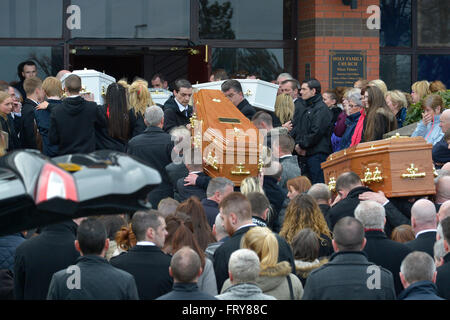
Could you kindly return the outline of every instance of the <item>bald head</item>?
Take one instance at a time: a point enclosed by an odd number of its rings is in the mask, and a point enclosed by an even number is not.
[[[411,223],[415,233],[427,229],[435,229],[437,223],[436,208],[433,202],[425,199],[420,199],[414,203],[411,209]]]
[[[440,117],[440,121],[439,125],[442,131],[442,132],[446,133],[445,132],[450,129],[450,110],[448,109],[447,109],[443,111]]]
[[[447,200],[441,205],[437,216],[438,222],[442,221],[443,220],[447,217],[450,217],[450,200]]]
[[[442,167],[441,170],[450,171],[450,162],[445,163]]]
[[[441,204],[448,200],[450,200],[450,176],[444,176],[440,178],[436,184],[436,203]]]

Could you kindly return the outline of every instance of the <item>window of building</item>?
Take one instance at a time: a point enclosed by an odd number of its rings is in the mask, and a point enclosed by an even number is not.
[[[401,90],[406,92],[410,92],[411,82],[411,55],[380,55],[380,78],[384,80],[388,86],[389,89],[396,89]]]
[[[418,45],[428,47],[450,47],[450,21],[449,17],[450,9],[450,1],[446,0],[418,0],[418,13],[417,17],[418,23],[417,25],[418,29]]]
[[[382,12],[381,17],[380,44],[381,47],[411,47],[411,38],[412,20],[411,0],[381,0],[380,3]]]
[[[450,88],[450,75],[448,71],[450,64],[450,55],[432,55],[418,55],[418,79],[422,79],[430,81],[439,80],[446,84],[447,88]]]

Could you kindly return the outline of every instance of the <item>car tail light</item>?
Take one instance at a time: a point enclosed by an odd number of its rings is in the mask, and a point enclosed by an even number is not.
[[[46,163],[41,172],[37,185],[35,201],[36,204],[49,200],[56,197],[62,198],[67,200],[78,201],[77,191],[75,182],[73,178],[70,174],[63,170],[53,165]]]

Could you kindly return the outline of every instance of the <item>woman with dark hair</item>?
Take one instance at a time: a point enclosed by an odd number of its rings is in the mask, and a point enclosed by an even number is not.
[[[200,247],[204,252],[209,244],[217,241],[212,233],[211,228],[207,220],[205,212],[201,203],[196,197],[190,197],[190,198],[181,203],[176,209],[177,213],[182,212],[190,217],[193,225],[193,231],[196,238]]]
[[[107,127],[103,128],[96,126],[96,149],[99,150],[103,149],[114,150],[122,152],[125,152],[126,146],[130,136],[130,130],[128,106],[126,90],[123,86],[117,83],[113,83],[108,86],[105,99],[105,105],[101,107],[103,109],[103,113],[106,119]]]
[[[300,194],[293,198],[290,202],[286,210],[285,217],[280,234],[288,243],[292,245],[294,237],[299,231],[306,228],[310,228],[315,232],[319,239],[320,248],[319,251],[319,257],[329,257],[333,252],[331,241],[331,234],[324,216],[314,198],[306,194]]]
[[[384,134],[393,130],[397,129],[397,122],[394,115],[386,103],[383,92],[377,86],[368,86],[361,91],[361,95],[364,101],[366,110],[366,116],[364,120],[362,139],[361,142],[368,142],[383,139]]]

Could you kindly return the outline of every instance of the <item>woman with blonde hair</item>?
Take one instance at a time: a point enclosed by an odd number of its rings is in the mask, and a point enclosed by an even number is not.
[[[11,151],[15,149],[20,148],[20,144],[17,136],[15,132],[14,121],[10,114],[13,108],[13,99],[9,93],[5,92],[0,92],[0,130],[8,134],[8,141],[2,141],[5,137],[0,135],[0,145],[5,144],[9,144],[5,151]],[[2,154],[0,149],[0,151],[0,157]]]
[[[286,210],[285,217],[280,234],[288,243],[292,244],[295,235],[301,230],[305,228],[310,228],[315,232],[319,239],[320,248],[319,251],[319,257],[330,256],[333,252],[331,241],[331,234],[324,216],[314,198],[306,194],[300,194],[291,200]]]
[[[130,115],[130,123],[131,137],[133,137],[144,132],[146,128],[144,120],[145,115],[145,111],[147,107],[154,105],[152,98],[148,89],[148,82],[144,80],[140,79],[133,82],[128,88],[128,96],[130,108],[129,117]]]
[[[431,92],[429,88],[430,85],[428,81],[424,80],[416,82],[411,86],[411,96],[414,104],[419,102],[425,97],[431,93]]]
[[[398,128],[402,127],[406,117],[408,104],[407,99],[404,93],[399,90],[395,90],[391,91],[387,91],[385,95],[385,99],[386,103],[392,112],[395,116],[397,120],[397,124]]]
[[[270,295],[279,300],[300,300],[303,294],[303,287],[297,276],[292,273],[292,268],[289,262],[285,261],[278,262],[279,246],[278,241],[274,233],[268,227],[253,227],[244,235],[241,241],[241,248],[249,249],[255,252],[258,256],[260,260],[260,274],[255,283],[260,287],[264,294]],[[222,292],[232,285],[229,279],[225,281],[222,288]]]
[[[433,144],[433,145],[440,141],[444,135],[440,126],[440,116],[444,109],[444,105],[442,97],[437,94],[431,94],[424,98],[422,105],[424,111],[422,114],[422,119],[418,124],[411,137],[420,136],[424,137],[427,142]]]
[[[294,115],[295,107],[292,97],[288,94],[281,94],[277,96],[275,104],[275,114],[279,119],[282,124],[284,124],[288,122],[288,121],[292,121]]]
[[[244,195],[246,195],[251,192],[257,192],[261,193],[265,195],[265,193],[262,187],[262,180],[257,177],[248,177],[244,179],[241,181],[240,192]]]

